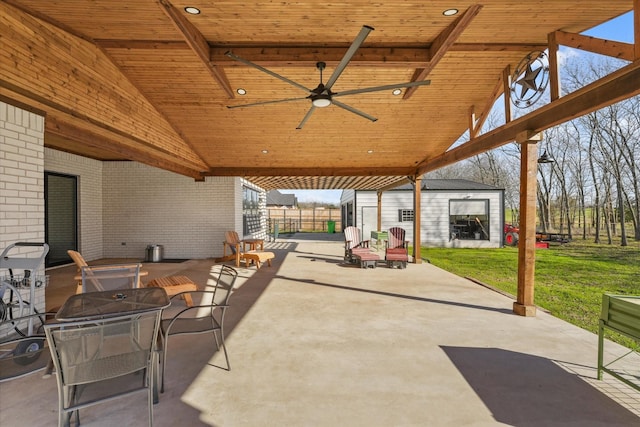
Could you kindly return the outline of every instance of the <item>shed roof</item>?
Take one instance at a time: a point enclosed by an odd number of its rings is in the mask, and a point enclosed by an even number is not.
[[[277,190],[269,190],[266,195],[266,206],[288,206],[293,207],[297,205],[297,200],[295,194],[284,194]]]
[[[463,179],[422,179],[422,191],[501,191],[504,189],[494,186]],[[413,190],[413,185],[409,183],[395,188],[389,191],[402,191]]]

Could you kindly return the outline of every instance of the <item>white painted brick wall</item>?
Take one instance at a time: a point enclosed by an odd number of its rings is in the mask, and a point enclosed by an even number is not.
[[[87,260],[112,257],[144,258],[147,244],[163,244],[165,258],[198,258],[217,257],[222,255],[222,244],[225,230],[242,230],[242,179],[230,177],[218,178],[209,177],[203,182],[134,162],[101,162],[45,148],[45,164],[48,171],[78,176],[80,219],[80,251]]]
[[[104,162],[103,167],[103,199],[104,257],[135,257],[144,258],[147,245],[156,244],[164,246],[164,258],[198,258],[217,257],[222,255],[222,243],[225,231],[231,229],[242,230],[242,191],[239,178],[227,177],[207,177],[204,182],[197,182],[190,178],[134,162]]]
[[[0,250],[4,250],[9,245],[20,241],[33,242],[44,242],[44,117],[0,101]],[[43,312],[45,305],[44,287],[36,289],[35,301],[30,301],[38,311]],[[25,248],[19,251],[12,251],[10,255],[38,256],[42,251],[29,248]],[[29,300],[29,288],[20,291],[24,298]],[[33,274],[44,277],[44,265]],[[0,333],[0,338],[10,332],[6,326]],[[0,277],[8,274],[8,269],[0,269]],[[23,274],[23,271],[13,271],[14,274]],[[6,301],[8,292],[2,298]]]

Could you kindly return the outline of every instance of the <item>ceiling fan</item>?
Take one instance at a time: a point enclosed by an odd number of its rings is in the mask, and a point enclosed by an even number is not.
[[[298,83],[234,54],[230,51],[226,52],[226,56],[245,64],[301,89],[309,94],[308,96],[238,105],[226,106],[231,109],[286,102],[298,101],[307,99],[311,100],[311,107],[296,129],[301,129],[314,111],[316,107],[320,108],[334,105],[375,122],[377,118],[338,101],[333,98],[344,96],[372,92],[398,89],[431,84],[429,80],[411,82],[356,89],[339,92],[333,92],[331,89],[367,36],[374,28],[364,25],[325,85],[322,81],[322,72],[327,65],[323,62],[317,62],[316,67],[320,72],[320,83],[315,89],[310,89]]]

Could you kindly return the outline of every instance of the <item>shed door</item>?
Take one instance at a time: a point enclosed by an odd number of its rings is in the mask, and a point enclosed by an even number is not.
[[[369,240],[371,235],[371,231],[377,231],[377,207],[362,207],[361,220],[362,240]]]

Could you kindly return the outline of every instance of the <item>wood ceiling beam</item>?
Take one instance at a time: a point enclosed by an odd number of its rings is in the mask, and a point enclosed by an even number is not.
[[[471,138],[475,138],[480,132],[482,128],[489,116],[489,114],[498,98],[504,93],[505,86],[504,81],[509,71],[509,66],[505,67],[506,73],[504,72],[499,76],[498,80],[486,102],[482,110],[477,114],[475,114],[475,110],[472,105],[471,110],[476,116],[470,119],[470,129],[469,129]],[[509,92],[506,92],[506,96],[509,97]]]
[[[634,96],[640,94],[640,61],[636,61],[572,93],[558,99],[530,113],[465,143],[435,158],[423,160],[417,167],[417,174],[422,174],[452,164],[506,144],[515,140],[517,135],[526,132],[538,133],[551,127],[568,121],[615,103]]]
[[[245,66],[237,61],[224,55],[228,51],[232,51],[235,55],[259,64],[264,67],[315,67],[316,62],[321,61],[332,67],[337,65],[344,56],[346,48],[342,47],[309,47],[215,47],[211,49],[212,61],[218,65],[231,66]],[[390,67],[396,67],[413,68],[419,66],[426,66],[430,60],[428,48],[402,47],[385,48],[377,47],[360,47],[350,61],[349,66]]]
[[[470,24],[480,11],[483,5],[476,4],[471,6],[459,17],[447,27],[444,31],[439,34],[429,48],[430,54],[430,62],[426,67],[417,69],[411,81],[421,81],[425,79],[452,46],[458,38]],[[409,99],[418,88],[418,86],[406,88],[403,99]]]
[[[46,117],[47,130],[59,136],[64,136],[64,130],[68,130],[73,139],[88,145],[92,139],[98,139],[102,142],[109,141],[111,145],[98,145],[97,147],[117,153],[123,152],[130,153],[138,153],[133,159],[150,165],[149,161],[164,161],[176,165],[180,165],[180,170],[189,171],[186,175],[191,177],[196,172],[200,177],[200,170],[206,165],[202,162],[197,162],[176,155],[176,153],[163,148],[159,145],[143,140],[113,126],[80,113],[0,79],[0,99],[8,100],[19,105],[29,105],[31,109],[36,109],[43,112]]]
[[[230,99],[234,99],[234,92],[223,70],[210,61],[210,48],[208,43],[202,34],[167,0],[158,0],[158,2],[165,13],[184,37],[186,42],[197,55],[214,78],[225,92],[226,92]]]
[[[338,64],[344,55],[345,47],[312,47],[237,46],[233,47],[226,46],[218,47],[213,46],[210,50],[211,62],[220,67],[237,66],[245,66],[224,54],[230,50],[239,56],[266,67],[315,67],[316,62],[323,61],[329,66],[334,66]],[[350,66],[422,68],[429,66],[430,56],[430,47],[370,47],[362,46],[353,57]],[[94,42],[103,49],[144,50],[185,50],[190,48],[186,42],[180,41],[124,40],[99,39]],[[547,48],[547,44],[509,44],[465,43],[453,45],[448,51],[453,52],[503,52],[507,51],[528,52],[535,50],[543,50]]]
[[[570,33],[562,31],[555,31],[553,34],[557,43],[564,46],[579,49],[586,51],[629,61],[634,61],[634,45],[632,44],[598,38],[574,33]]]
[[[412,175],[415,171],[415,167],[371,168],[365,167],[343,168],[271,168],[249,167],[219,167],[210,169],[206,176],[239,176],[243,177],[250,176],[277,176],[281,177],[292,176],[324,176],[328,177],[335,176],[358,176],[362,177],[371,176],[405,176]]]
[[[195,168],[188,167],[171,159],[181,160],[175,157],[162,154],[128,143],[125,138],[117,135],[106,135],[85,127],[86,123],[81,122],[72,123],[63,117],[59,117],[55,114],[48,114],[45,120],[45,146],[49,146],[47,142],[46,135],[55,135],[66,140],[72,141],[80,146],[87,146],[113,153],[123,158],[166,170],[198,180],[202,178],[202,174]]]

